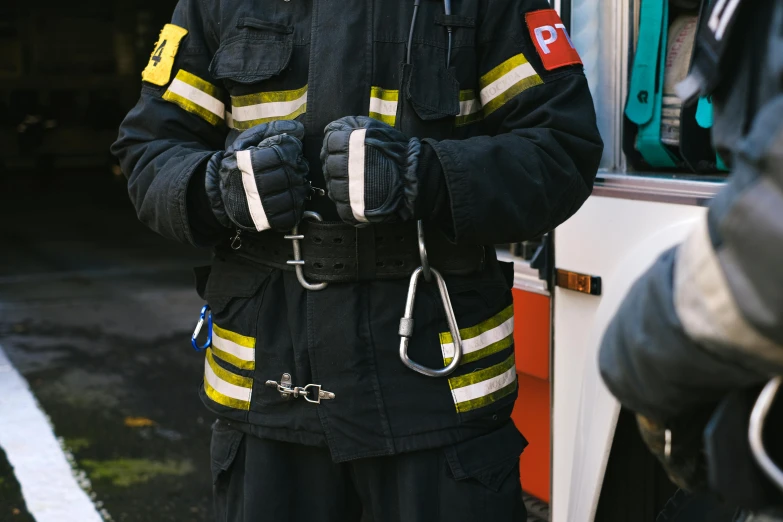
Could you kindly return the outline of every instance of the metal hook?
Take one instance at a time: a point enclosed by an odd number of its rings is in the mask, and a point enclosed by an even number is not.
[[[428,258],[424,236],[424,228],[423,223],[420,219],[417,223],[418,241],[418,246],[423,274],[426,281],[431,283],[432,279],[431,269],[428,260]]]
[[[444,279],[436,269],[431,269],[437,283],[450,332],[452,336],[455,352],[453,358],[447,366],[439,369],[435,369],[424,366],[410,359],[408,355],[408,346],[414,330],[414,324],[413,313],[419,277],[423,274],[424,268],[419,266],[413,273],[411,277],[404,315],[400,321],[399,333],[401,337],[400,348],[400,358],[405,365],[415,371],[431,377],[441,377],[449,375],[459,366],[462,356],[462,341],[446,285]]]
[[[459,366],[462,356],[462,341],[445,281],[440,273],[429,265],[424,237],[424,229],[422,221],[417,222],[418,231],[419,251],[422,265],[413,272],[410,280],[404,315],[401,319],[398,333],[401,337],[400,348],[400,360],[409,368],[424,375],[432,377],[441,377],[449,375]],[[433,273],[438,287],[442,303],[453,342],[455,352],[454,356],[447,366],[437,369],[426,367],[410,359],[408,355],[408,348],[410,339],[413,335],[414,329],[414,323],[413,314],[419,278],[423,274],[426,281],[431,281]]]
[[[751,413],[748,431],[748,436],[751,449],[754,456],[757,462],[767,476],[779,489],[783,490],[783,471],[773,460],[766,451],[763,440],[763,429],[770,409],[783,383],[783,377],[779,376],[769,381],[760,393]]]
[[[201,310],[199,319],[192,335],[191,344],[196,351],[203,351],[212,346],[213,320],[211,310],[209,305],[204,305]],[[198,345],[197,337],[199,334],[202,328],[207,314],[209,314],[208,319],[208,329],[207,338],[203,346]]]
[[[303,269],[305,262],[302,258],[300,241],[306,236],[298,233],[299,225],[296,225],[292,230],[290,235],[285,235],[283,239],[292,240],[294,259],[287,261],[287,264],[295,266],[296,276],[301,286],[307,290],[314,291],[319,291],[325,289],[329,283],[323,282],[314,284],[309,282],[305,279]],[[302,219],[311,219],[320,222],[324,220],[318,213],[310,211],[305,211]]]

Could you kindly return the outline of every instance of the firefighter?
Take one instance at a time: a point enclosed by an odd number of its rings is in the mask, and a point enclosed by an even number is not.
[[[380,520],[433,521],[526,520],[518,473],[519,457],[526,443],[509,418],[517,395],[514,355],[511,267],[498,262],[492,245],[520,241],[553,229],[576,211],[589,195],[603,149],[581,61],[559,17],[544,0],[428,2],[180,0],[144,71],[141,98],[123,122],[113,150],[129,180],[129,192],[141,221],[166,238],[215,250],[211,270],[199,270],[198,286],[209,307],[203,314],[213,328],[199,397],[220,418],[213,427],[211,458],[218,520]]]
[[[698,34],[691,73],[679,87],[681,97],[692,102],[711,95],[714,112],[713,141],[721,157],[727,161],[732,171],[728,185],[718,194],[684,243],[664,253],[632,288],[604,336],[600,352],[600,369],[606,385],[625,407],[636,412],[643,437],[677,484],[689,490],[720,488],[722,498],[742,504],[739,492],[746,489],[755,502],[767,485],[747,487],[753,471],[742,473],[751,457],[741,446],[748,444],[748,410],[742,416],[730,413],[736,402],[731,392],[757,387],[783,371],[783,227],[783,3],[770,0],[751,2],[716,2],[704,16]],[[719,487],[725,483],[726,456],[734,483],[732,488]],[[732,442],[721,436],[731,430],[738,434]],[[757,520],[783,520],[774,514]],[[776,508],[762,499],[761,508]],[[729,452],[719,450],[728,444]]]

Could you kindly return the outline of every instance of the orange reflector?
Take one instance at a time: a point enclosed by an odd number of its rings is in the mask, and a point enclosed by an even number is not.
[[[601,278],[596,276],[592,276],[564,270],[560,269],[556,269],[556,286],[567,289],[593,295],[601,295]]]

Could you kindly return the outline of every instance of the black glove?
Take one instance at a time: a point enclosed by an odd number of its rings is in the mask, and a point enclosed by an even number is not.
[[[422,168],[420,157],[424,148],[428,146],[416,138],[409,139],[396,129],[382,122],[363,116],[342,118],[327,125],[321,155],[323,170],[329,196],[336,205],[339,216],[345,222],[355,225],[404,221],[423,217],[431,211],[436,197],[442,191],[443,177],[439,164],[437,170]],[[435,171],[431,176],[426,174]]]
[[[269,123],[258,125],[241,133],[226,151],[216,153],[208,162],[205,181],[206,190],[214,214],[223,226],[256,231],[271,229],[282,232],[290,231],[302,218],[305,202],[311,191],[306,180],[308,165],[302,154],[301,140],[305,133],[302,124],[295,121],[274,121]]]

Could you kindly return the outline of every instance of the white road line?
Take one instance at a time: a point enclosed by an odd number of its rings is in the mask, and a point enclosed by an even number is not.
[[[12,365],[0,346],[0,445],[3,449],[18,481],[28,510],[37,522],[102,522],[102,518],[85,492],[79,487],[71,468],[45,416],[23,378]]]

